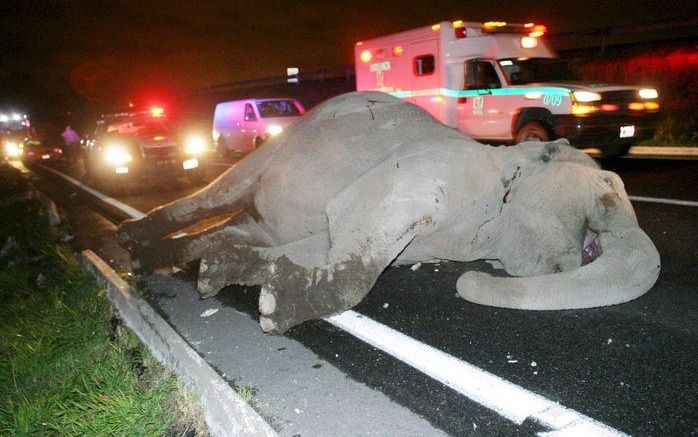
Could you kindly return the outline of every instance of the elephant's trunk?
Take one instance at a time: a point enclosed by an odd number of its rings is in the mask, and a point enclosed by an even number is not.
[[[660,259],[659,254],[649,237],[638,226],[622,226],[598,234],[603,252],[595,261],[573,270],[551,274],[528,277],[495,277],[479,272],[468,272],[461,276],[457,282],[458,293],[466,300],[485,305],[509,308],[533,310],[551,310],[589,308],[623,303],[639,297],[650,289],[657,280],[660,269]]]

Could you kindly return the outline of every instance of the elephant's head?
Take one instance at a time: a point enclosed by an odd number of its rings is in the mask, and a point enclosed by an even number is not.
[[[501,212],[488,227],[494,241],[492,246],[493,258],[498,258],[508,273],[519,277],[513,278],[492,277],[481,272],[467,272],[457,282],[458,293],[467,300],[482,304],[513,308],[545,310],[597,307],[625,302],[644,294],[656,281],[660,268],[659,254],[649,237],[639,228],[636,217],[621,180],[615,173],[602,170],[584,154],[560,142],[534,145],[524,144],[507,153],[515,159],[515,166],[505,165],[505,190]]]

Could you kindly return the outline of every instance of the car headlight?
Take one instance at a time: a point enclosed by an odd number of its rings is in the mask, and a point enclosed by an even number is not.
[[[590,102],[599,101],[602,99],[602,96],[598,93],[586,91],[574,91],[572,94],[575,101],[577,102],[586,103]]]
[[[281,126],[277,125],[271,125],[266,129],[267,133],[271,136],[275,136],[279,134],[283,131],[283,128]]]
[[[112,165],[117,166],[121,166],[128,162],[132,161],[132,156],[126,148],[122,145],[115,144],[113,145],[108,145],[105,149],[104,155],[107,162]]]
[[[640,89],[639,92],[639,96],[644,99],[657,99],[658,97],[658,92],[656,89],[650,88],[646,88],[644,89]]]
[[[206,147],[206,141],[202,137],[194,136],[189,138],[186,142],[185,153],[192,155],[200,155],[205,151]]]
[[[22,154],[22,150],[16,143],[12,142],[6,142],[5,145],[4,150],[5,148],[5,154],[9,157],[14,158],[18,157]]]

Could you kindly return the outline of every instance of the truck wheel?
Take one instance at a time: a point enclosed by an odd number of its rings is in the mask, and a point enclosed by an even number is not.
[[[228,153],[227,146],[222,136],[217,140],[216,153],[218,159],[223,160],[226,158]]]
[[[540,141],[545,142],[550,140],[550,134],[544,125],[539,122],[531,121],[523,124],[517,133],[516,140],[517,143],[528,141]]]
[[[260,147],[264,141],[263,138],[259,137],[255,137],[253,143],[254,150]]]

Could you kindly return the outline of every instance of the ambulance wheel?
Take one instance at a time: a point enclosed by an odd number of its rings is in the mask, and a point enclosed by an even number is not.
[[[516,140],[517,143],[528,141],[540,141],[545,142],[550,140],[550,134],[544,125],[539,122],[532,121],[526,123],[521,127],[517,133]]]
[[[628,153],[632,145],[628,143],[622,144],[617,144],[609,146],[602,148],[602,153],[603,157],[611,159],[620,157]]]

